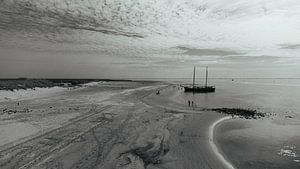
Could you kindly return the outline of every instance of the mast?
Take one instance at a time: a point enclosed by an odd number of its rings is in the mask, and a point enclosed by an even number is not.
[[[194,67],[193,80],[193,88],[194,90],[195,82],[195,65]]]
[[[206,66],[206,74],[205,87],[207,87],[207,83],[208,73],[208,66]]]

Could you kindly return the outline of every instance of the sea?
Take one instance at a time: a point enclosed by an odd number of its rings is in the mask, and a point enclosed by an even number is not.
[[[266,113],[270,116],[259,119],[250,119],[234,118],[223,122],[217,126],[215,133],[216,141],[219,148],[227,160],[233,164],[237,169],[300,169],[300,79],[270,78],[266,79],[258,78],[236,78],[234,79],[224,78],[218,79],[209,79],[209,84],[216,87],[216,93],[198,94],[186,93],[182,96],[192,100],[197,106],[205,108],[235,108],[254,109],[260,112]],[[177,84],[191,83],[191,79],[163,79]],[[197,79],[196,83],[200,85],[204,84],[205,79]]]

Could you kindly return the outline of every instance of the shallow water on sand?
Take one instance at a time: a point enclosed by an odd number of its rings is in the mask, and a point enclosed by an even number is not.
[[[272,168],[281,169],[300,169],[300,131],[299,133],[300,125],[298,124],[278,124],[271,120],[250,120],[234,119],[221,123],[216,130],[216,137],[217,143],[229,161],[231,161],[237,168],[248,169]]]
[[[256,120],[234,119],[224,122],[217,126],[216,134],[216,138],[218,146],[225,155],[225,156],[236,168],[251,169],[269,168],[292,169],[300,169],[300,106],[299,102],[300,98],[300,79],[212,79],[211,78],[210,83],[216,86],[216,92],[208,94],[195,94],[179,92],[183,101],[191,100],[195,103],[197,107],[213,108],[218,107],[226,107],[253,108],[260,111],[274,114],[272,117]]]
[[[234,79],[234,81],[231,79],[211,79],[209,83],[216,86],[216,92],[207,94],[199,94],[185,93],[183,98],[187,100],[189,99],[194,101],[198,106],[210,108],[214,107],[233,107],[250,108],[261,109],[266,112],[273,112],[282,113],[288,112],[298,114],[300,114],[300,104],[298,104],[298,100],[300,100],[300,79]],[[200,79],[201,84],[202,79]]]

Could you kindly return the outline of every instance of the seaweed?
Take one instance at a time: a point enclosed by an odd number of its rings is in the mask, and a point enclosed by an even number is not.
[[[264,113],[256,111],[258,110],[253,109],[249,109],[235,108],[214,108],[209,110],[215,111],[221,113],[232,115],[233,115],[248,119],[255,119],[264,117],[267,115]]]

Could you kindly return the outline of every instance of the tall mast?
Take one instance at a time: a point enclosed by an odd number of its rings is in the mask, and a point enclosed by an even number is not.
[[[193,80],[193,88],[194,90],[195,82],[195,65],[194,67]]]
[[[206,74],[205,87],[207,87],[207,83],[208,73],[208,66],[206,66]]]

